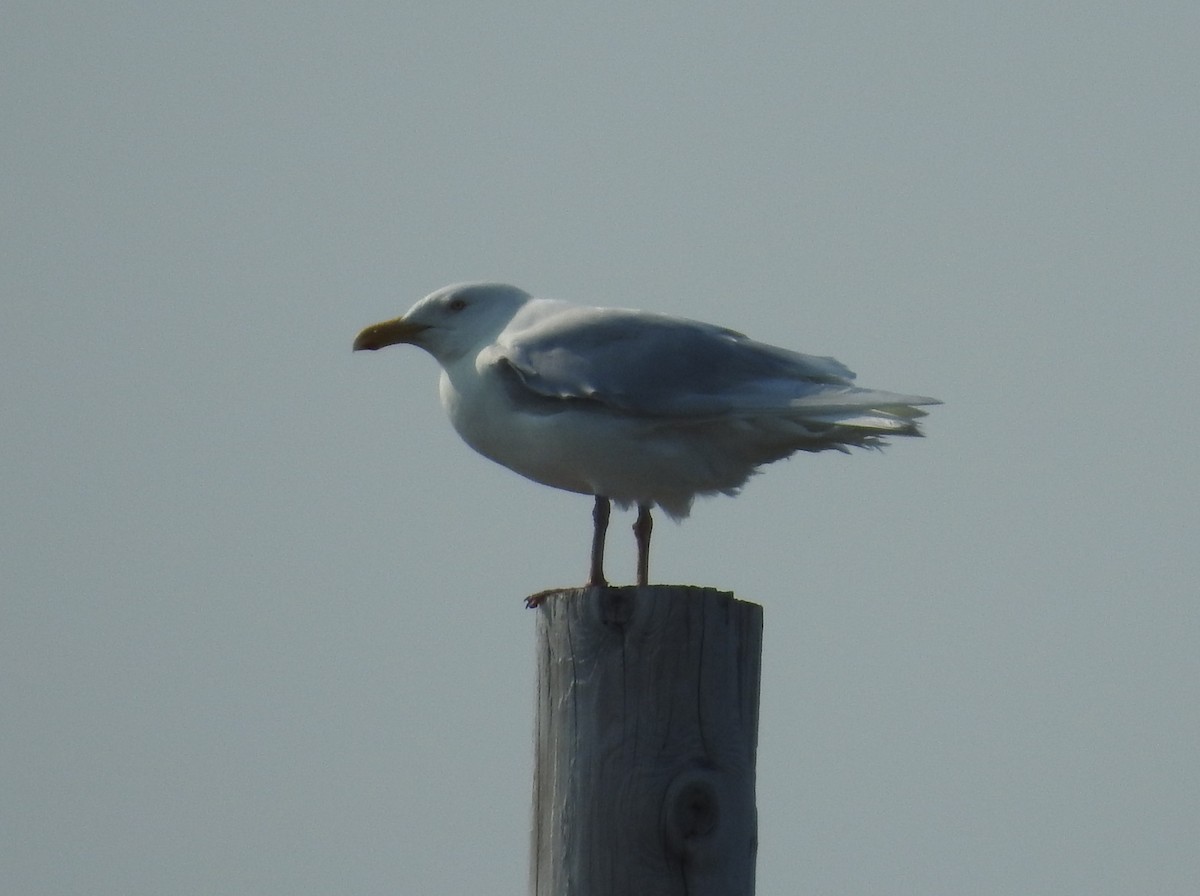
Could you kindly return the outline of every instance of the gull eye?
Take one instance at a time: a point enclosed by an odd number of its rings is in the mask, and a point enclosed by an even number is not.
[[[468,304],[466,300],[460,297],[455,298],[450,300],[447,306],[448,310],[453,313],[457,313],[460,312],[466,308]]]

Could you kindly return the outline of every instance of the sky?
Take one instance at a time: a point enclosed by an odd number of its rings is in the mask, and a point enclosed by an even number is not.
[[[941,397],[921,439],[851,456],[804,456],[770,466],[737,497],[697,501],[691,520],[656,527],[651,580],[719,587],[765,607],[758,783],[758,894],[1191,894],[1200,875],[1199,529],[1198,310],[1200,8],[1194,2],[926,3],[231,3],[208,3],[8,3],[0,36],[0,286],[5,310],[0,353],[0,891],[27,895],[524,893],[530,834],[535,616],[522,597],[586,577],[591,500],[533,484],[473,454],[453,433],[436,399],[436,363],[412,348],[352,355],[353,335],[448,282],[488,278],[577,303],[647,308],[710,321],[792,349],[840,358],[870,387]],[[616,514],[609,540],[609,577],[633,580],[632,516]]]

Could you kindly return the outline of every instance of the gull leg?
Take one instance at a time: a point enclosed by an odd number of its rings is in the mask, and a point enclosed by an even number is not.
[[[594,529],[591,556],[591,568],[588,582],[588,586],[603,586],[608,585],[603,573],[603,564],[606,532],[610,518],[611,502],[607,497],[596,495],[593,513]]]
[[[650,506],[645,504],[639,504],[637,518],[633,526],[633,530],[637,546],[637,585],[642,586],[648,585],[649,548],[653,523]]]

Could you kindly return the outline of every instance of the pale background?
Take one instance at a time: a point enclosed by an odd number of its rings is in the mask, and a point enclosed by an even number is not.
[[[535,616],[520,605],[527,592],[584,578],[591,502],[534,485],[473,455],[452,433],[435,398],[436,364],[412,348],[352,356],[354,333],[450,281],[500,278],[549,297],[683,313],[850,364],[865,385],[942,397],[923,439],[877,454],[805,456],[772,467],[738,498],[703,501],[683,527],[658,526],[652,578],[722,587],[766,606],[759,772],[759,894],[1193,894],[1200,876],[1199,518],[1200,5],[1189,2],[648,4],[644,3],[6,3],[0,37],[2,123],[0,627],[0,891],[16,895],[522,893],[527,884]],[[609,545],[612,578],[632,578],[631,516],[617,516]]]

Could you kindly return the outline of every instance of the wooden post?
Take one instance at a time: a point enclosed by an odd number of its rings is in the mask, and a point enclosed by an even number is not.
[[[542,600],[538,624],[538,700],[536,717],[531,892],[539,896],[752,896],[757,840],[754,795],[763,608],[715,590],[680,586],[617,587],[591,587],[554,593]]]

